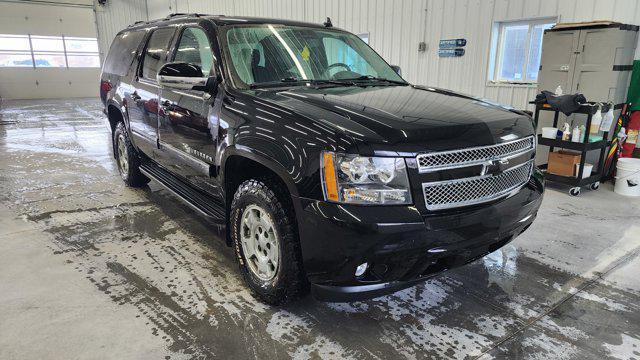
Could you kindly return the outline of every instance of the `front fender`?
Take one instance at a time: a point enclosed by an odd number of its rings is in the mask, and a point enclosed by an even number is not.
[[[320,172],[320,155],[323,150],[353,152],[356,145],[354,141],[336,129],[327,126],[322,123],[323,112],[313,118],[301,114],[293,108],[288,108],[264,98],[259,98],[254,95],[243,92],[233,92],[226,96],[221,103],[220,119],[221,129],[218,140],[220,157],[226,160],[220,160],[221,172],[225,167],[224,163],[229,156],[238,154],[260,163],[277,173],[285,182],[292,196],[323,200]]]
[[[233,156],[240,156],[256,162],[268,168],[273,171],[282,179],[291,195],[298,197],[299,193],[298,189],[291,175],[281,163],[274,159],[266,156],[258,150],[242,145],[236,145],[225,148],[224,153],[221,159],[221,183],[225,184],[225,175],[226,161]]]

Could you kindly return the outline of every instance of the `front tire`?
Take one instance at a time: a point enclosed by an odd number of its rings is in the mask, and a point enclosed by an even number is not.
[[[128,186],[135,187],[140,187],[145,185],[151,180],[140,172],[139,168],[140,164],[140,159],[130,139],[124,123],[120,122],[119,121],[113,134],[113,142],[115,157],[118,167],[119,172],[123,180]]]
[[[294,213],[286,192],[274,182],[253,180],[244,181],[238,188],[231,204],[230,220],[232,239],[243,278],[256,298],[270,305],[281,305],[302,295],[306,287],[306,279],[303,272]]]

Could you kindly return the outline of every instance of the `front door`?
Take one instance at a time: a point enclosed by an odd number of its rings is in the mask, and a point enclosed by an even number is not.
[[[175,28],[160,28],[153,31],[149,37],[141,58],[141,62],[133,81],[134,91],[127,95],[131,134],[136,147],[151,158],[156,158],[157,142],[158,116],[159,110],[158,101],[159,87],[157,83],[156,76],[159,69],[166,61],[169,47],[175,31]]]
[[[211,182],[211,170],[215,154],[218,123],[214,108],[214,97],[206,91],[163,88],[160,93],[161,110],[158,130],[160,149],[158,161],[162,166],[208,192],[216,193],[216,189]],[[214,59],[209,39],[206,32],[202,28],[194,26],[188,26],[182,29],[174,50],[173,62],[183,62],[198,65],[206,78],[212,75]]]

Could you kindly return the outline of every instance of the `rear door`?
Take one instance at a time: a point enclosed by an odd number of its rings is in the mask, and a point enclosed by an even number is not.
[[[153,30],[149,36],[141,57],[136,76],[134,78],[132,84],[134,91],[128,94],[127,100],[128,106],[131,132],[135,144],[143,153],[152,158],[157,158],[157,145],[158,113],[159,109],[158,102],[159,86],[157,85],[156,76],[160,67],[166,63],[170,45],[175,32],[175,27],[166,27]]]
[[[158,158],[158,162],[166,168],[188,180],[192,183],[210,192],[215,192],[210,183],[210,171],[215,155],[218,126],[217,116],[213,115],[213,106],[215,99],[208,92],[197,90],[182,90],[166,88],[161,88],[161,106],[159,126],[159,138],[160,150]],[[213,76],[214,58],[209,37],[204,29],[196,25],[188,25],[180,30],[173,55],[172,62],[182,62],[199,65],[205,77]]]

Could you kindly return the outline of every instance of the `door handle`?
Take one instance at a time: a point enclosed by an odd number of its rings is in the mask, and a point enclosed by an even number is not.
[[[137,101],[141,99],[141,97],[136,93],[138,92],[134,92],[131,94],[131,98],[133,101]]]

